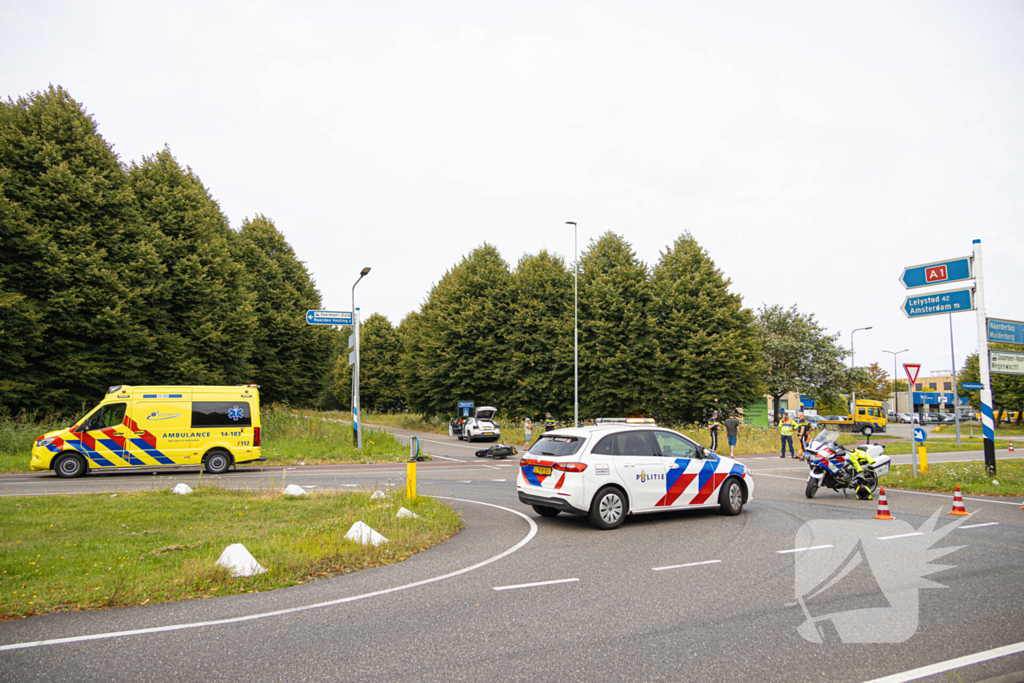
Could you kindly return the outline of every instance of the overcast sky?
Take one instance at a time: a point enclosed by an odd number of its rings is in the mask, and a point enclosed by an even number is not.
[[[572,259],[571,219],[579,224],[580,249],[609,229],[625,236],[648,265],[683,231],[693,232],[751,308],[778,303],[812,313],[848,347],[852,328],[874,327],[855,336],[857,365],[878,361],[892,372],[892,351],[910,348],[899,360],[923,363],[922,375],[951,369],[948,315],[908,321],[900,310],[906,292],[897,280],[904,266],[970,254],[972,239],[983,240],[987,315],[1024,321],[1024,2],[922,2],[479,2],[118,2],[0,1],[0,94],[15,97],[60,84],[85,105],[124,163],[165,146],[200,176],[235,228],[258,212],[273,219],[317,280],[326,308],[349,310],[351,285],[364,265],[374,269],[356,290],[363,313],[381,312],[397,324],[460,257],[487,240],[514,266],[521,255],[547,249]],[[976,315],[954,315],[957,367],[978,345]]]

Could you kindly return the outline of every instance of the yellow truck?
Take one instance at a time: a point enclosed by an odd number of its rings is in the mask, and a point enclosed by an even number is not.
[[[875,433],[886,433],[887,419],[882,402],[868,399],[856,399],[856,410],[854,415],[848,415],[844,420],[836,421],[830,421],[818,420],[818,427],[838,430],[840,431],[858,433],[869,436]]]
[[[101,402],[69,428],[50,432],[36,438],[32,447],[30,467],[33,471],[53,470],[58,476],[68,478],[81,476],[95,469],[204,467],[210,474],[221,474],[237,464],[265,460],[261,453],[259,394],[257,385],[221,386],[119,386],[110,387]]]

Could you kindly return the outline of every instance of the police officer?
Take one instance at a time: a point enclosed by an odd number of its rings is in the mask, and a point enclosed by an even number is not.
[[[781,453],[780,458],[785,458],[786,446],[788,445],[791,457],[795,457],[795,453],[793,445],[793,440],[794,424],[788,413],[783,413],[783,418],[779,425],[781,440]]]
[[[811,423],[806,418],[803,412],[798,412],[795,426],[800,446],[801,457],[805,454],[805,453],[811,430]]]
[[[556,421],[552,416],[550,412],[547,412],[544,419],[545,431],[548,432],[553,431],[556,427]]]

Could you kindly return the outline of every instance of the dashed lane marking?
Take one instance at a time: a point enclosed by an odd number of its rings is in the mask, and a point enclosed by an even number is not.
[[[706,561],[696,562],[684,564],[652,568],[652,571],[660,571],[693,567],[721,563],[721,560],[708,560]]]
[[[775,551],[779,554],[784,554],[818,550],[823,549],[833,548],[833,545],[820,545],[816,546],[790,549]]]
[[[909,537],[925,535],[923,532],[912,532],[908,533],[901,534],[882,537],[877,537],[876,541],[877,540],[889,540]]]
[[[987,661],[1017,654],[1024,652],[1024,641],[965,656],[872,680],[865,683],[905,683],[938,674]]]
[[[961,526],[958,528],[962,529],[968,529],[998,525],[998,522],[991,522],[987,523],[983,523]]]
[[[563,579],[540,582],[505,586],[493,587],[493,590],[498,591],[502,591],[516,589],[537,587],[575,582],[579,582],[579,578],[566,578],[568,579]]]

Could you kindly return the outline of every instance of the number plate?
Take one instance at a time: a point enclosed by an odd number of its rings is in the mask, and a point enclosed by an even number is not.
[[[552,470],[550,467],[542,466],[533,466],[533,473],[537,475],[551,475]]]
[[[483,435],[488,436],[492,436],[493,434],[493,432],[484,432]]]

